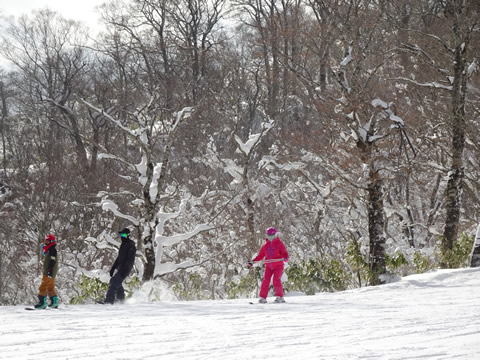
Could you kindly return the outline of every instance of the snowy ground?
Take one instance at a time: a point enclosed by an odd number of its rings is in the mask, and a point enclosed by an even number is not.
[[[480,268],[437,272],[407,277],[396,283],[378,287],[365,288],[339,293],[326,293],[315,296],[287,297],[287,304],[250,305],[248,300],[143,303],[119,305],[64,305],[58,310],[25,311],[24,306],[0,307],[0,359],[103,359],[251,359],[478,359],[480,351]]]

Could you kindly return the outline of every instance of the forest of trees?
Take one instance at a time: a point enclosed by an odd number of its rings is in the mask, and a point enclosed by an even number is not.
[[[119,244],[118,229],[129,226],[137,243],[136,285],[168,284],[181,298],[220,298],[249,295],[256,280],[244,267],[263,243],[265,229],[275,225],[290,253],[289,288],[309,292],[382,284],[391,276],[465,265],[480,214],[480,2],[473,0],[126,0],[108,2],[101,6],[102,31],[94,37],[84,25],[45,8],[17,18],[4,18],[1,23],[0,111],[0,304],[12,304],[32,297],[37,293],[43,239],[48,232],[56,235],[62,259],[56,285],[63,302],[81,297],[79,283],[107,274]]]

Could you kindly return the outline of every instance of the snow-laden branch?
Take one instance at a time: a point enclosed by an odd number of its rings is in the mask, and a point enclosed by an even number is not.
[[[426,162],[425,165],[436,171],[438,171],[442,173],[447,173],[448,171],[448,169],[446,167],[442,166],[435,162],[429,161],[431,162]]]
[[[157,244],[160,246],[171,246],[177,244],[181,242],[189,239],[201,232],[208,231],[214,229],[214,227],[210,225],[204,224],[198,224],[195,229],[191,231],[186,233],[169,236],[157,235],[156,238]]]
[[[96,196],[96,197],[101,198],[107,196],[118,196],[116,195],[123,196],[131,196],[136,197],[136,194],[130,191],[128,191],[124,190],[124,191],[113,192],[107,191],[99,191]],[[77,206],[82,206],[77,202],[73,203],[71,203]]]
[[[125,126],[118,120],[116,119],[112,116],[104,111],[104,110],[97,107],[83,99],[79,100],[84,103],[84,104],[98,113],[107,119],[111,122],[116,126],[135,138],[136,137],[141,134],[146,130],[142,128],[139,129],[133,130],[132,130]]]
[[[288,162],[284,164],[280,164],[276,162],[275,158],[271,156],[263,156],[259,163],[259,167],[263,167],[268,164],[272,164],[276,167],[281,170],[288,171],[295,171],[304,169],[306,166],[306,164],[302,162]]]
[[[118,205],[114,202],[112,200],[106,199],[102,199],[101,203],[103,211],[104,210],[108,210],[112,212],[115,216],[128,220],[135,225],[138,225],[139,223],[137,219],[129,215],[126,215],[122,213],[118,210]]]
[[[234,138],[239,146],[239,150],[248,157],[253,150],[260,142],[263,137],[271,130],[273,126],[273,122],[262,122],[262,128],[260,132],[255,134],[251,134],[246,142],[242,141],[239,136],[235,135]]]
[[[98,249],[102,249],[100,250],[107,249],[114,250],[119,248],[121,244],[120,242],[116,241],[110,236],[108,234],[106,237],[104,233],[104,236],[101,236],[102,240],[100,241],[99,242],[99,237],[96,238],[92,237],[88,237],[83,240],[87,242],[88,242],[95,246]]]
[[[157,202],[157,196],[161,186],[162,178],[164,178],[163,172],[167,170],[171,148],[176,132],[182,120],[189,118],[194,111],[194,107],[184,107],[181,111],[174,113],[175,120],[172,124],[166,135],[167,140],[164,146],[164,157],[161,163],[152,164],[153,154],[153,149],[148,149],[144,148],[141,163],[136,166],[137,170],[140,174],[139,181],[142,187],[149,186],[148,191],[149,196],[152,203]],[[153,166],[153,171],[150,176],[147,176],[147,169]],[[144,188],[144,192],[148,189]]]
[[[278,164],[275,159],[270,156],[264,156],[260,162],[260,163],[265,165],[268,164],[272,164],[281,170],[286,171],[296,171],[300,172],[315,189],[319,193],[324,197],[328,196],[331,191],[329,183],[329,187],[324,186],[313,180],[313,179],[309,171],[305,170],[306,164],[302,162],[291,162],[284,164]]]
[[[98,160],[107,159],[111,159],[122,163],[133,169],[135,168],[135,166],[122,158],[116,155],[104,153],[99,153],[97,157]]]
[[[301,170],[300,172],[306,179],[315,189],[316,191],[324,197],[327,197],[332,191],[331,186],[331,182],[328,183],[328,186],[325,186],[321,185],[312,179],[311,173],[305,170]]]
[[[361,142],[366,144],[367,142],[372,143],[385,137],[386,135],[377,134],[375,135],[369,135],[372,129],[372,120],[370,120],[366,123],[363,126],[357,113],[353,112],[349,114],[348,113],[347,118],[354,120],[359,124],[355,128],[351,128],[351,136],[355,142],[361,141]],[[346,141],[348,140],[349,136],[342,135],[342,138]],[[399,127],[403,126],[403,122],[397,126],[395,127]],[[402,121],[399,117],[396,121]]]
[[[193,267],[197,267],[202,265],[207,262],[211,261],[219,256],[220,256],[228,251],[233,247],[240,241],[243,239],[239,238],[228,246],[224,247],[220,252],[216,253],[205,259],[199,262],[194,263],[191,261],[187,261],[177,264],[171,262],[162,264],[159,264],[157,270],[158,272],[156,276],[161,276],[168,273],[173,272],[180,269],[185,269]]]
[[[251,134],[248,139],[244,144],[238,135],[235,135],[234,138],[238,145],[241,152],[248,156],[251,152],[255,145],[258,143],[261,136],[261,133]]]
[[[51,98],[43,98],[42,96],[42,100],[50,103],[61,110],[69,116],[73,117],[74,115],[73,111],[67,106],[66,106],[62,104],[58,101]]]
[[[169,132],[174,133],[183,119],[186,119],[190,117],[194,110],[194,108],[192,107],[186,107],[181,110],[181,111],[174,113],[174,115],[176,118],[175,122],[173,123],[171,128]]]
[[[196,264],[190,261],[185,261],[181,263],[172,263],[174,262],[162,263],[160,260],[161,255],[163,252],[163,247],[170,246],[174,245],[187,240],[202,232],[211,230],[215,227],[207,224],[199,224],[191,231],[186,233],[170,236],[166,236],[157,234],[155,238],[157,245],[157,260],[155,265],[154,276],[159,276],[181,269],[192,267]]]
[[[184,212],[187,203],[187,199],[183,199],[180,204],[178,211],[171,213],[159,212],[157,213],[158,223],[155,230],[156,258],[154,274],[155,276],[159,276],[169,272],[171,272],[193,266],[193,264],[188,261],[177,264],[173,263],[162,263],[161,260],[164,247],[171,246],[187,240],[195,236],[201,232],[212,230],[215,227],[208,224],[199,224],[190,232],[168,236],[163,235],[165,223],[169,220],[174,219]]]
[[[239,166],[231,159],[221,159],[224,165],[224,171],[230,174],[234,179],[231,183],[241,183],[242,181],[242,177],[243,169]]]
[[[409,82],[421,87],[437,88],[442,89],[449,90],[449,91],[453,90],[453,86],[449,86],[436,82],[432,82],[422,83],[415,81],[415,80],[404,77],[399,77],[397,78],[391,78],[391,80],[404,81]]]
[[[340,64],[340,66],[346,66],[353,60],[352,51],[352,45],[348,46],[348,51],[346,56],[342,61]]]
[[[163,234],[164,229],[164,225],[167,221],[177,217],[183,212],[186,206],[187,200],[183,199],[180,204],[179,209],[177,212],[171,213],[167,213],[159,211],[157,214],[158,222],[158,223],[155,230],[157,235],[156,236]]]
[[[368,190],[366,186],[362,186],[360,182],[357,180],[353,180],[349,177],[346,174],[345,170],[333,163],[327,163],[326,166],[330,168],[337,176],[338,178],[342,179],[342,181],[346,182],[351,186],[354,188],[361,190]]]
[[[479,71],[479,67],[477,59],[473,59],[472,63],[468,66],[467,71],[467,77],[471,77],[475,72]]]
[[[423,31],[418,30],[409,28],[411,29],[405,29],[405,30],[417,33],[423,36],[429,37],[431,39],[441,44],[445,49],[448,53],[454,54],[455,50],[456,49],[451,48],[445,41],[436,35],[430,33],[426,33]],[[414,45],[414,47],[419,48],[421,48],[417,45]]]
[[[402,128],[404,127],[404,123],[403,119],[396,115],[391,109],[393,104],[392,103],[388,104],[383,101],[379,99],[374,99],[370,104],[374,107],[380,107],[384,110],[383,112],[389,119],[395,123],[395,127]]]
[[[145,186],[148,180],[147,173],[147,167],[148,163],[146,154],[144,153],[142,156],[141,162],[140,163],[135,165],[135,168],[139,174],[138,181],[142,186],[142,187]]]
[[[195,264],[191,261],[185,261],[181,263],[175,263],[171,262],[165,263],[158,263],[157,261],[155,268],[155,276],[160,276],[168,273],[175,272],[176,270],[189,268],[195,266]]]
[[[162,171],[163,165],[162,163],[157,163],[154,168],[152,177],[152,181],[150,186],[149,193],[151,199],[155,199],[157,197],[158,193],[158,182]]]

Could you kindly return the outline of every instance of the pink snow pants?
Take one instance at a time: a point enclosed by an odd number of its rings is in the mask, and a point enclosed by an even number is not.
[[[276,296],[280,297],[284,297],[283,287],[281,282],[281,278],[283,271],[283,263],[282,266],[270,267],[267,265],[265,269],[264,277],[261,286],[260,293],[260,297],[266,299],[268,295],[269,288],[272,276],[273,274],[273,284]]]

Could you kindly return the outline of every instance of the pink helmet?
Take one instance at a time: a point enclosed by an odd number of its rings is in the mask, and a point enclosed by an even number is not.
[[[273,227],[269,227],[271,228],[268,228],[266,232],[268,236],[269,235],[273,235],[277,233],[277,230]]]

